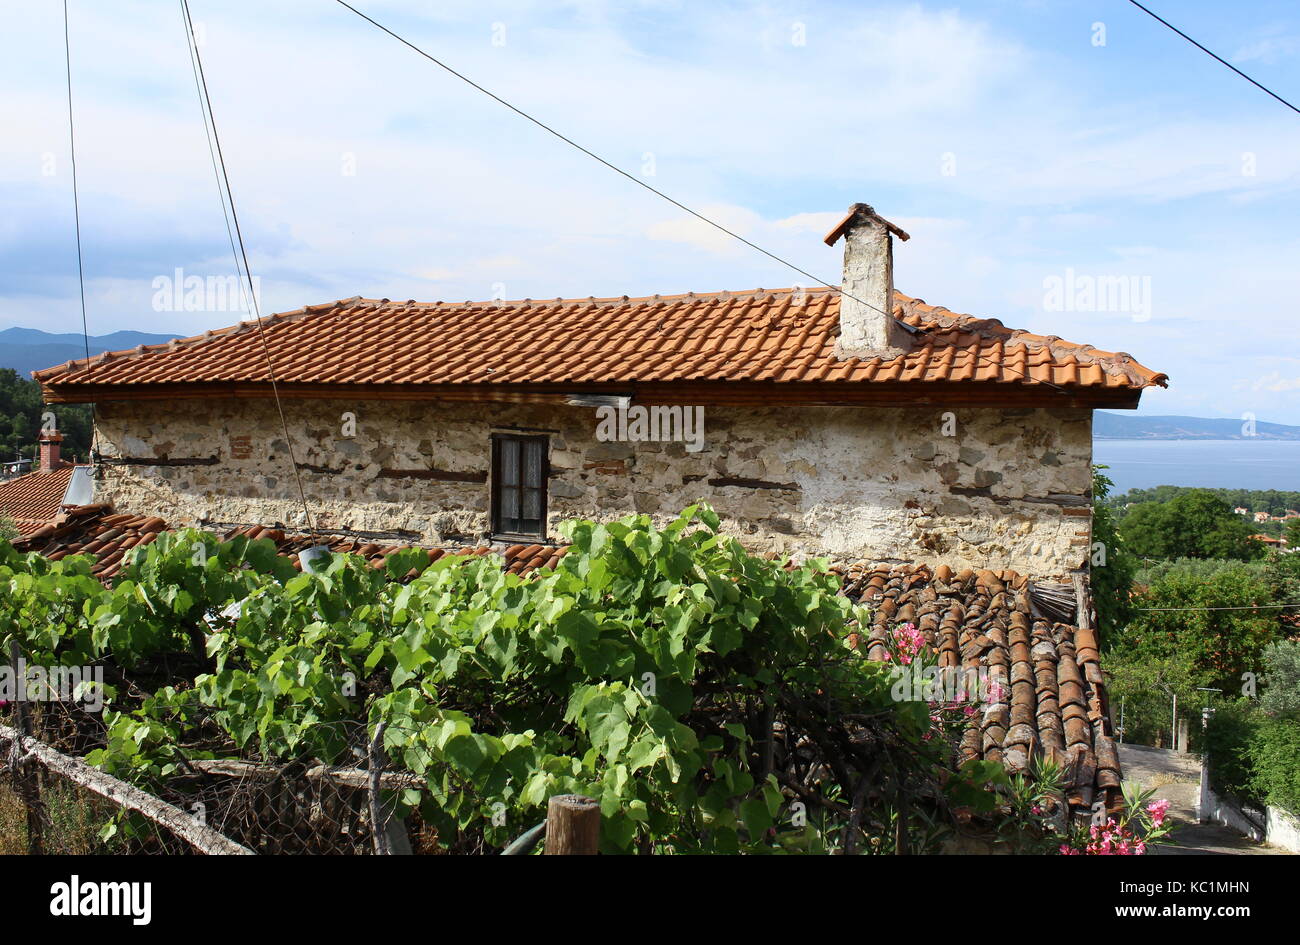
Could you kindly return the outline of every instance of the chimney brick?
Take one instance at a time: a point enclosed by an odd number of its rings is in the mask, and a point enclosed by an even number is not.
[[[38,439],[39,449],[39,472],[50,472],[62,465],[60,445],[63,439],[62,433],[43,431]]]
[[[843,235],[845,241],[840,303],[840,335],[835,354],[841,359],[857,357],[895,357],[909,348],[909,334],[893,316],[893,275],[892,242],[894,234],[906,241],[908,234],[878,215],[869,205],[858,203],[849,208],[848,216],[825,238],[830,245]]]

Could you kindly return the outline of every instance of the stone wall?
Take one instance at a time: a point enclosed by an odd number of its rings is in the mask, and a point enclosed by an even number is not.
[[[1059,575],[1084,563],[1090,539],[1091,413],[1084,409],[989,409],[775,408],[705,408],[703,450],[690,453],[682,442],[606,442],[598,440],[596,410],[571,406],[285,400],[285,411],[304,485],[319,528],[406,532],[424,544],[481,542],[488,534],[490,432],[546,432],[550,437],[549,518],[589,517],[607,519],[644,511],[663,521],[700,497],[715,506],[731,531],[757,550],[855,560],[944,562],[957,566],[1008,568],[1041,577]],[[101,451],[114,461],[97,485],[97,495],[125,511],[161,515],[173,523],[303,523],[303,517],[283,431],[273,403],[262,399],[101,403],[98,416]]]

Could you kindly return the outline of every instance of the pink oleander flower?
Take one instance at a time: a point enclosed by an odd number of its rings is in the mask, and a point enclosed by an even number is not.
[[[1090,842],[1086,844],[1084,852],[1090,855],[1145,855],[1147,844],[1143,839],[1135,835],[1126,827],[1117,823],[1113,818],[1109,818],[1105,825],[1091,825],[1089,829]]]
[[[911,623],[907,623],[895,628],[892,632],[893,641],[898,651],[899,661],[905,665],[910,665],[914,657],[925,645],[924,635]]]
[[[1169,801],[1165,799],[1159,799],[1147,805],[1146,809],[1151,816],[1154,824],[1157,827],[1162,825],[1170,805]]]
[[[1062,843],[1059,848],[1059,853],[1062,855],[1081,855],[1079,851],[1075,849],[1066,843]]]

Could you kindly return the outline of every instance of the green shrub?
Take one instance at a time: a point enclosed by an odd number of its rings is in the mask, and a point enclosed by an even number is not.
[[[1300,723],[1294,720],[1266,718],[1260,725],[1249,746],[1249,754],[1254,773],[1253,786],[1255,793],[1267,803],[1281,808],[1300,817]]]
[[[1267,581],[1269,563],[1265,560],[1243,562],[1239,560],[1216,558],[1182,558],[1146,561],[1136,571],[1133,582],[1142,589],[1162,582],[1172,577],[1187,578],[1202,580],[1227,572],[1252,580]]]
[[[112,588],[105,589],[89,574],[89,558],[48,560],[0,545],[0,643],[16,637],[30,658],[67,663],[110,662],[133,682],[110,689],[103,746],[86,760],[147,787],[169,778],[188,757],[241,757],[279,761],[350,761],[360,736],[385,723],[384,747],[394,764],[425,779],[426,790],[405,797],[448,848],[498,848],[541,819],[549,795],[578,791],[601,800],[606,852],[824,851],[863,833],[889,838],[894,797],[908,794],[917,819],[942,809],[938,774],[951,759],[951,746],[933,734],[928,704],[892,699],[890,667],[869,661],[845,639],[867,614],[839,594],[840,580],[820,561],[798,567],[753,556],[719,530],[712,510],[692,507],[662,530],[640,515],[616,523],[568,522],[562,530],[571,547],[554,568],[521,576],[504,571],[500,558],[448,556],[432,563],[420,549],[397,553],[378,571],[356,556],[334,555],[319,573],[297,573],[267,540],[222,542],[195,530],[162,535],[152,546],[134,550]],[[794,798],[807,807],[806,824],[791,817]],[[859,833],[846,829],[852,810]]]
[[[1281,719],[1300,720],[1300,641],[1289,640],[1272,644],[1263,650],[1264,676],[1260,694],[1260,708],[1271,716]]]
[[[1106,466],[1095,466],[1093,472],[1093,543],[1101,545],[1103,557],[1092,555],[1091,586],[1097,612],[1099,637],[1103,648],[1107,647],[1116,632],[1126,624],[1131,615],[1131,596],[1137,560],[1129,551],[1118,529],[1117,513],[1106,503],[1113,482],[1102,473]]]
[[[1255,806],[1263,802],[1256,785],[1256,774],[1251,747],[1265,719],[1252,704],[1243,700],[1217,708],[1206,729],[1204,751],[1209,760],[1211,785],[1217,793]]]

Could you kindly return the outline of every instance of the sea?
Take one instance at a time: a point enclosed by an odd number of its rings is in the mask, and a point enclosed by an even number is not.
[[[1300,440],[1197,440],[1095,439],[1093,463],[1110,466],[1106,473],[1115,483],[1113,495],[1135,488],[1149,488],[1162,485],[1214,488],[1300,491]]]

